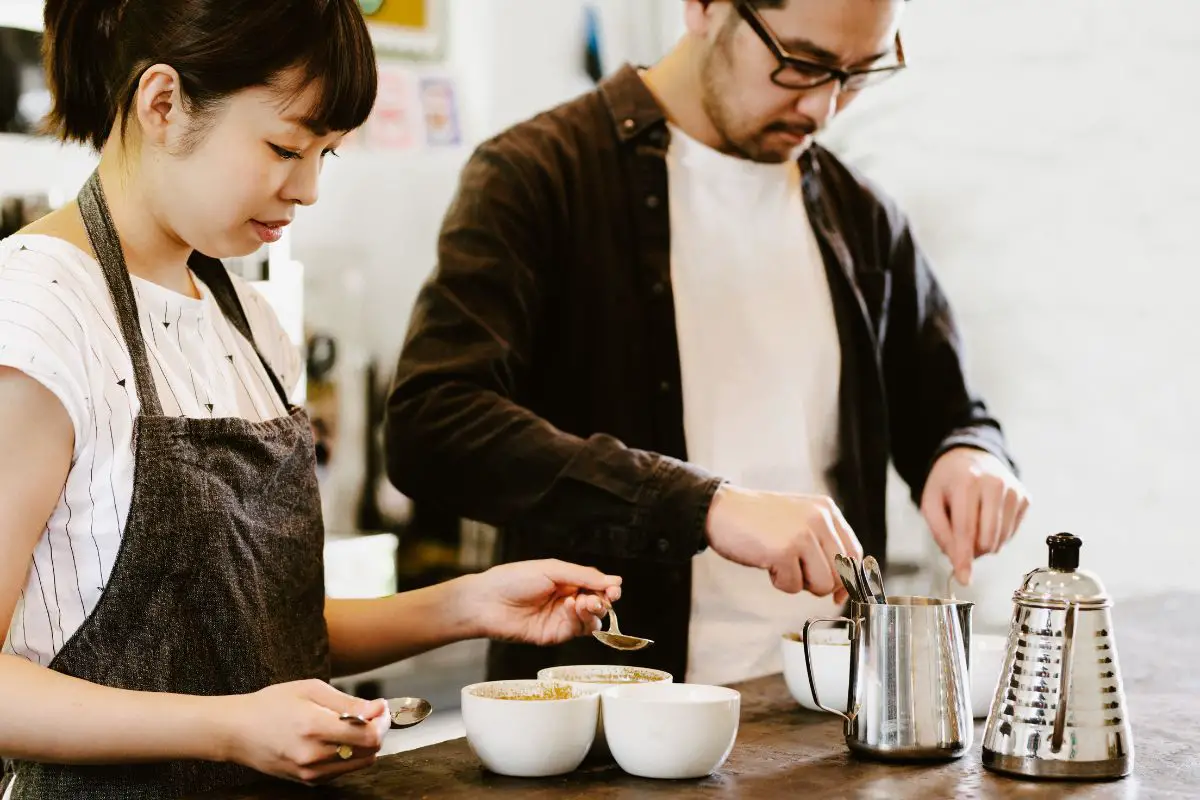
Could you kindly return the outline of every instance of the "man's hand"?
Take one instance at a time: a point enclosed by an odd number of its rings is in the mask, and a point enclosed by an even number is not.
[[[960,446],[948,451],[936,461],[930,472],[922,495],[921,510],[940,548],[949,558],[953,566],[956,580],[965,586],[970,583],[973,560],[981,555],[998,552],[1018,529],[1030,502],[1026,489],[1004,462],[986,451]]]
[[[860,558],[863,552],[858,540],[835,503],[827,496],[785,494],[754,491],[727,485],[718,490],[709,509],[707,529],[709,543],[721,556],[743,565],[767,570],[775,587],[792,594],[806,590],[817,596],[833,595],[836,602],[843,602],[847,595],[833,567],[834,556],[839,553]]]

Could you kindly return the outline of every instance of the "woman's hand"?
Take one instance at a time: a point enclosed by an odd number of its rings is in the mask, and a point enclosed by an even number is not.
[[[557,560],[540,560],[503,564],[464,580],[461,598],[464,610],[478,623],[480,635],[487,638],[543,645],[557,644],[599,629],[608,605],[619,599],[621,578],[604,574],[595,569]]]
[[[319,680],[305,680],[272,686],[251,694],[216,698],[219,728],[225,732],[220,755],[222,760],[240,764],[272,776],[309,784],[323,783],[341,775],[373,765],[390,725],[390,715],[386,700],[365,701],[345,694]],[[341,713],[358,714],[371,722],[367,726],[338,719]],[[342,745],[350,746],[349,759],[338,754]]]

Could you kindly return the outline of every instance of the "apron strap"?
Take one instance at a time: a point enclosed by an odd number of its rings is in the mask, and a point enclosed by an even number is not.
[[[193,273],[209,288],[222,312],[231,325],[250,343],[286,409],[290,409],[292,405],[285,390],[275,372],[259,350],[243,306],[226,268],[218,259],[194,252],[189,261],[189,266]]]
[[[162,416],[162,408],[149,365],[134,294],[119,238],[101,188],[98,169],[89,178],[78,195],[78,203],[88,237],[103,272],[116,313],[118,323],[133,365],[137,394],[144,416]]]

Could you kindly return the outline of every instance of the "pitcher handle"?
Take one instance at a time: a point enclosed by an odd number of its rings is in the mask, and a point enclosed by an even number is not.
[[[856,631],[856,624],[854,620],[844,617],[835,618],[817,618],[809,619],[803,626],[802,635],[807,674],[811,693],[816,706],[826,712],[835,714],[843,718],[847,724],[853,723],[853,717],[836,709],[830,708],[822,704],[819,698],[812,666],[812,658],[810,644],[810,630],[815,624],[845,622],[849,624],[849,634],[851,647],[855,639]],[[847,696],[849,696],[850,684],[847,684]],[[853,681],[853,675],[849,675],[849,681]]]
[[[1060,664],[1060,683],[1056,711],[1050,745],[1052,753],[1060,753],[1064,742],[1066,718],[1070,691],[1076,621],[1077,617],[1077,604],[1070,603],[1067,609],[1064,627],[1064,639]]]

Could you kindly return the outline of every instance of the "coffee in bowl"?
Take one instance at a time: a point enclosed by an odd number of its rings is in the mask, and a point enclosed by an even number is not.
[[[539,681],[535,682],[522,682],[516,686],[505,685],[507,682],[497,682],[489,684],[480,684],[475,686],[472,693],[479,697],[498,700],[533,701],[566,700],[581,696],[584,692],[568,683],[548,682]]]
[[[603,689],[618,686],[657,683],[670,683],[674,680],[670,672],[655,669],[623,665],[569,665],[542,669],[538,674],[538,679],[566,682],[579,688]],[[604,731],[602,707],[597,722],[597,732],[589,757],[592,762],[607,761],[611,758]]]

